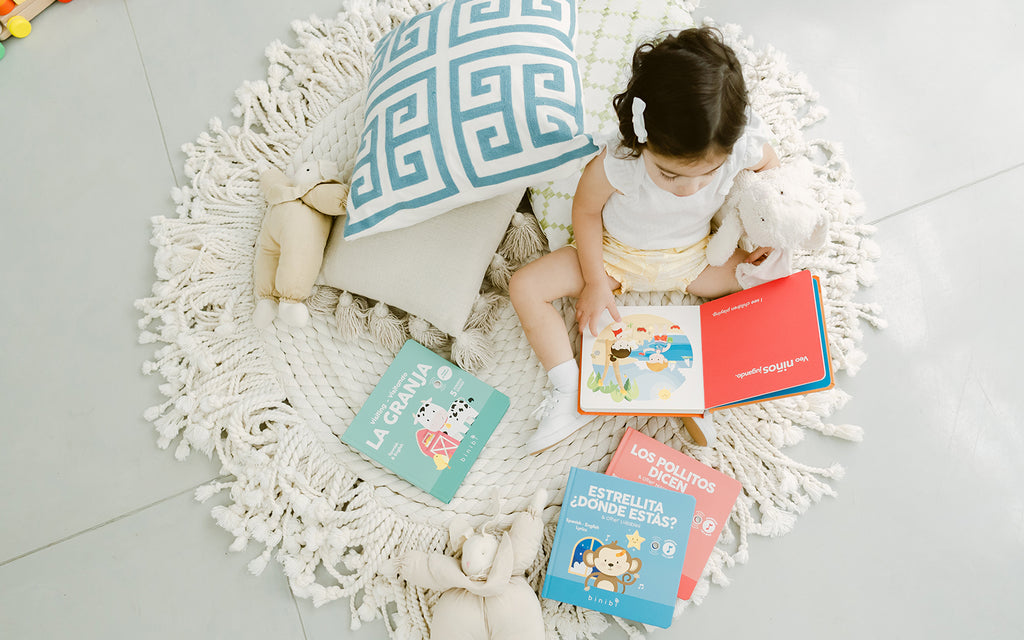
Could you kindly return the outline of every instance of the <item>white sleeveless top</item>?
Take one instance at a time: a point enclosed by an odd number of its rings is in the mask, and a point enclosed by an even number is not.
[[[748,108],[746,126],[727,160],[716,171],[710,183],[692,195],[680,197],[662,189],[653,182],[647,172],[642,158],[617,158],[615,152],[619,144],[618,134],[606,138],[604,142],[608,150],[604,159],[604,167],[607,178],[616,191],[605,204],[602,215],[605,230],[619,242],[637,249],[650,250],[688,247],[709,236],[711,220],[722,204],[739,172],[760,162],[763,157],[763,149],[771,135],[767,125]]]

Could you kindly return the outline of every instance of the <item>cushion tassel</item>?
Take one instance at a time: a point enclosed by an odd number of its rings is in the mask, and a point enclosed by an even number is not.
[[[504,256],[499,253],[495,253],[488,267],[486,274],[487,279],[493,284],[496,289],[502,292],[507,292],[509,287],[509,282],[513,272],[512,266]]]
[[[410,316],[408,320],[408,326],[411,337],[427,348],[436,350],[444,347],[448,344],[450,339],[448,335],[422,318],[417,316]]]
[[[543,250],[546,246],[546,238],[535,218],[531,215],[516,210],[513,215],[507,232],[499,248],[499,252],[508,260],[515,264],[521,264]]]
[[[369,331],[384,348],[398,352],[408,336],[403,320],[393,314],[387,304],[379,301],[369,312]]]
[[[336,288],[318,285],[314,287],[310,295],[305,302],[311,313],[330,313],[331,309],[336,309],[341,292]]]
[[[465,370],[470,372],[482,370],[490,366],[493,362],[493,353],[487,336],[483,331],[476,329],[468,329],[454,336],[451,352],[454,362]]]
[[[471,312],[466,324],[466,329],[478,329],[486,332],[490,332],[496,322],[500,319],[503,308],[503,302],[504,298],[494,292],[487,292],[489,293],[480,294],[474,302]]]
[[[366,302],[361,298],[355,297],[348,292],[342,292],[339,296],[334,314],[337,327],[342,337],[348,340],[353,340],[367,329],[367,317]]]

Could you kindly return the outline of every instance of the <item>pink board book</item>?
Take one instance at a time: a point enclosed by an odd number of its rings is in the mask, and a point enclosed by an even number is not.
[[[628,427],[605,473],[613,476],[673,490],[694,496],[696,500],[695,512],[684,559],[684,565],[677,596],[685,600],[690,598],[742,488],[740,482],[668,446],[633,429]]]

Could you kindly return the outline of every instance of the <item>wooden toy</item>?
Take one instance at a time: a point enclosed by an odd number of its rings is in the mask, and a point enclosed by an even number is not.
[[[31,20],[55,1],[51,0],[0,0],[0,41],[4,40],[11,36],[22,38],[28,35],[31,31]],[[0,44],[0,58],[3,58],[4,50]],[[56,0],[64,4],[72,0]]]

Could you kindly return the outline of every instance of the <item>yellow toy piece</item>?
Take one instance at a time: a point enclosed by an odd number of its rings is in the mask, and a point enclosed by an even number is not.
[[[6,26],[11,35],[17,38],[22,38],[27,36],[31,31],[31,22],[19,14],[8,19]]]
[[[24,38],[32,31],[30,20],[34,18],[56,0],[0,0],[0,41],[4,40],[11,36],[18,38]],[[63,3],[69,2],[72,0],[58,0]],[[0,48],[0,58],[4,57],[3,52]]]

